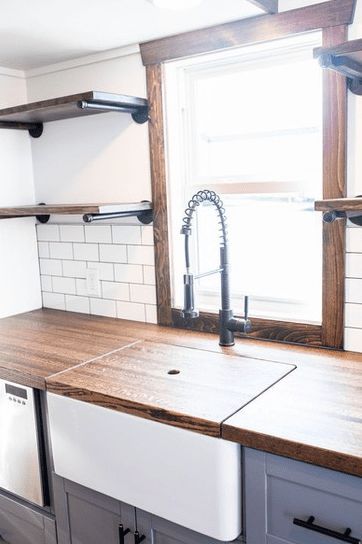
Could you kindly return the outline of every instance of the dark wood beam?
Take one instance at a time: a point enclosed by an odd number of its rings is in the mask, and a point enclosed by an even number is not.
[[[280,13],[261,15],[199,30],[189,32],[148,42],[141,44],[141,54],[144,65],[156,64],[175,59],[243,45],[272,40],[299,33],[352,23],[353,21],[356,0],[330,0],[321,3]]]
[[[268,13],[277,13],[278,11],[278,0],[247,0],[251,3],[260,8],[264,11]]]

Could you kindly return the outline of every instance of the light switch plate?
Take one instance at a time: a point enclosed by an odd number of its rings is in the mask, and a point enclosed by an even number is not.
[[[87,294],[90,296],[100,296],[101,292],[100,291],[100,283],[99,270],[94,268],[88,268],[86,271],[86,278]]]

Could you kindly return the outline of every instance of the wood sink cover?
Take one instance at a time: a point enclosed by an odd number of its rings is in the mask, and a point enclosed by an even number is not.
[[[212,436],[221,436],[221,423],[296,368],[294,365],[221,354],[203,350],[181,347],[148,341],[139,341],[131,345],[47,379],[47,389],[51,392],[112,409],[195,431]]]

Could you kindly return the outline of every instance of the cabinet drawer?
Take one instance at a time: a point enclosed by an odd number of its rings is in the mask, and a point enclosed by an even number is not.
[[[307,464],[276,456],[248,450],[246,454],[246,477],[247,481],[246,500],[252,499],[254,504],[247,504],[247,544],[277,544],[281,543],[300,544],[336,544],[343,542],[338,536],[343,534],[347,527],[351,529],[351,537],[362,540],[362,479]],[[296,525],[293,520],[297,519],[306,522],[313,515],[314,521],[306,527]],[[331,531],[331,535],[318,533],[312,528],[316,525]],[[248,499],[248,490],[252,494]]]
[[[29,507],[10,498],[8,496],[0,495],[0,537],[8,544],[56,544],[56,535],[55,522],[52,517],[44,515],[38,511]]]

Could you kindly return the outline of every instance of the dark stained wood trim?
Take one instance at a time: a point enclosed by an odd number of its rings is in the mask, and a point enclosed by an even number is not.
[[[158,298],[158,324],[210,332],[217,332],[217,315],[204,313],[198,319],[187,324],[182,318],[178,309],[171,309],[171,294],[167,204],[166,169],[164,151],[164,135],[162,101],[162,64],[147,66],[148,98],[151,112],[150,133],[153,200],[155,211],[155,233],[156,271]],[[342,220],[323,227],[323,326],[253,318],[254,330],[251,337],[312,346],[325,346],[338,349],[343,348],[344,276],[344,225]],[[324,81],[324,169],[323,174],[324,198],[339,198],[344,196],[345,186],[346,154],[346,84],[343,76],[327,71],[323,75]],[[323,27],[327,27],[327,21],[332,26],[323,30],[323,46],[328,47],[344,41],[346,37],[346,26],[336,24],[341,20],[350,21],[353,17],[355,2],[350,0],[335,0],[288,13],[288,19],[278,19],[279,23],[283,21],[283,25],[272,25],[271,35],[261,23],[258,39],[263,40],[275,36],[275,28],[278,28],[278,37],[289,35],[307,28],[311,20]],[[246,40],[250,35],[247,30],[247,22],[255,32],[256,19],[241,22],[246,34],[241,38]],[[214,49],[228,47],[222,40],[217,45],[210,36],[210,42]],[[257,19],[265,21],[265,17],[279,18],[280,14],[270,16],[263,16]],[[302,27],[303,13],[307,22]],[[290,18],[290,14],[294,14],[295,20]],[[322,22],[321,13],[325,18]]]
[[[268,13],[277,13],[278,11],[278,0],[247,0],[251,3]]]
[[[281,38],[289,35],[346,24],[350,24],[353,20],[356,0],[331,0],[326,2],[275,14],[264,15],[232,22],[204,29],[189,32],[144,43],[140,47],[142,58],[144,65],[157,64],[165,61],[212,51]]]
[[[323,74],[323,104],[324,108],[323,121],[323,140],[324,144],[323,155],[323,198],[344,198],[346,189],[346,150],[347,128],[347,87],[345,78],[333,71],[325,70]],[[323,284],[322,317],[322,344],[327,347],[343,349],[345,261],[345,221],[343,219],[330,224],[323,223]],[[331,47],[345,41],[347,37],[347,27],[344,25],[323,30],[323,47]]]
[[[238,334],[236,335],[243,338],[259,339],[296,344],[300,344],[317,347],[321,347],[321,333],[322,327],[318,325],[288,322],[256,318],[252,318],[253,328],[252,332],[246,335]],[[201,312],[199,318],[192,320],[186,320],[182,317],[180,309],[172,309],[173,326],[188,330],[196,330],[202,332],[211,332],[217,334],[219,331],[218,327],[219,321],[217,314],[205,312]]]
[[[167,204],[166,174],[163,111],[162,82],[162,65],[154,65],[146,67],[147,88],[149,103],[149,132],[152,190],[152,196],[154,216],[153,226],[155,250],[156,282],[157,292],[157,307],[158,323],[162,325],[170,325],[172,321],[171,312],[171,296],[169,250]]]
[[[362,211],[362,198],[354,197],[356,198],[344,198],[328,199],[320,200],[315,202],[315,210],[320,211]]]

